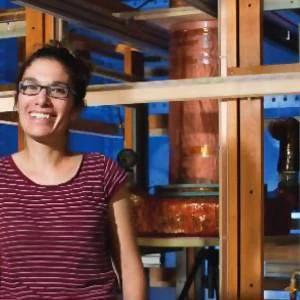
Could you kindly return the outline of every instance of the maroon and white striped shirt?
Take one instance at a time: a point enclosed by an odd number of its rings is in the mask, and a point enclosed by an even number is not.
[[[1,271],[0,280],[0,300],[84,300],[115,299],[116,295],[117,279],[112,266],[109,247],[108,224],[108,210],[109,200],[115,188],[125,180],[127,174],[114,162],[101,154],[84,154],[81,165],[77,173],[70,181],[57,185],[42,185],[34,183],[19,170],[11,156],[0,158],[0,267]]]

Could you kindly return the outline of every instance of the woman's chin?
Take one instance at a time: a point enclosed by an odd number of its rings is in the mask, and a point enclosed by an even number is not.
[[[25,135],[30,139],[41,142],[51,141],[59,138],[53,131],[47,130],[36,130],[29,132],[25,132]]]

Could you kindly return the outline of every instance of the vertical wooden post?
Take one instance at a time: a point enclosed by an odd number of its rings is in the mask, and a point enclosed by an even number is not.
[[[54,17],[40,12],[36,10],[29,8],[25,8],[26,31],[26,55],[27,57],[36,50],[44,44],[49,42],[50,40],[55,38],[54,25]]]
[[[148,133],[149,129],[148,120],[148,104],[139,104],[129,107],[125,107],[124,142],[124,148],[134,149],[138,155],[138,162],[135,175],[135,183],[141,188],[146,191],[148,188]],[[124,55],[124,72],[128,75],[134,75],[142,81],[144,77],[144,58],[142,53],[124,44],[119,44],[116,50]]]
[[[55,38],[54,25],[54,17],[40,12],[36,10],[30,8],[26,8],[25,11],[26,30],[25,41],[25,56],[27,57],[36,50],[44,44]],[[19,125],[18,130],[18,147],[21,151],[24,147],[24,135],[22,130]]]
[[[262,146],[262,122],[263,108],[261,99],[249,99],[249,101],[243,101],[239,104],[235,101],[222,102],[220,112],[220,174],[221,190],[220,201],[221,205],[220,216],[221,250],[220,299],[263,299],[263,201]],[[219,4],[219,19],[221,31],[220,37],[221,75],[227,76],[227,67],[242,66],[252,66],[261,64],[261,23],[262,1],[258,0],[245,1],[241,0],[221,0]],[[237,61],[237,50],[239,50],[239,61]],[[239,44],[237,49],[237,40]]]
[[[240,299],[263,299],[263,209],[263,171],[262,167],[263,157],[263,100],[260,98],[253,98],[246,101],[241,101],[239,118],[240,120]],[[247,67],[261,64],[261,36],[262,0],[239,0],[239,40],[240,66]]]
[[[134,147],[134,139],[133,116],[133,112],[132,108],[128,107],[125,107],[124,132],[124,148],[133,149]],[[132,48],[128,46],[123,44],[119,44],[117,47],[117,52],[119,52],[123,54],[124,58],[124,73],[128,75],[133,75],[132,68],[133,64],[132,57]]]
[[[219,138],[220,150],[219,154],[220,194],[219,198],[220,204],[220,226],[219,230],[220,234],[220,292],[220,299],[239,299],[239,237],[238,233],[239,223],[239,197],[238,192],[239,188],[238,163],[238,101],[234,99],[229,101],[224,101],[220,103],[219,126]],[[227,67],[237,67],[237,0],[219,0],[218,6],[219,34],[220,72],[222,76],[227,76]]]

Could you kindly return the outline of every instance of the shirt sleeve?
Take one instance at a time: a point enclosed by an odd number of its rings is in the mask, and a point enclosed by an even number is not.
[[[126,180],[127,176],[127,174],[125,170],[119,166],[116,162],[109,158],[105,156],[104,157],[104,190],[107,198],[110,199],[112,196],[115,190]]]

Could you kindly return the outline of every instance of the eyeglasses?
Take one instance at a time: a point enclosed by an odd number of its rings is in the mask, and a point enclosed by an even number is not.
[[[35,83],[23,81],[19,81],[19,92],[25,95],[30,96],[34,96],[39,94],[43,88],[45,88],[47,96],[51,97],[52,98],[62,99],[66,99],[68,96],[70,92],[75,95],[75,92],[71,89],[69,85],[61,83],[58,83],[46,86]]]

